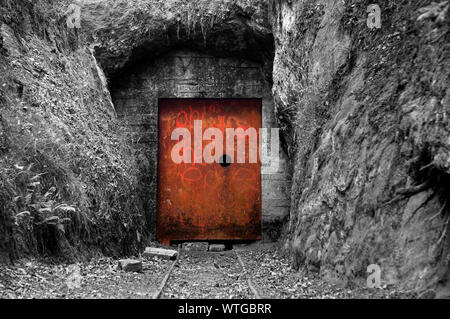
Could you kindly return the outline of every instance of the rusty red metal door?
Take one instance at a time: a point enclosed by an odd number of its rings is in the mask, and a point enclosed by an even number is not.
[[[158,241],[167,244],[172,240],[261,240],[261,167],[259,155],[259,135],[258,139],[258,157],[256,163],[249,163],[249,138],[245,138],[245,163],[237,163],[237,150],[235,146],[234,163],[225,162],[208,164],[203,161],[199,164],[194,162],[175,164],[171,157],[172,148],[180,141],[171,140],[173,130],[180,127],[188,129],[191,134],[192,145],[194,145],[194,120],[202,120],[202,133],[208,128],[214,127],[222,130],[224,142],[223,156],[233,156],[226,153],[226,128],[254,128],[258,134],[262,123],[260,99],[160,99],[159,104],[159,143],[158,166],[158,198],[157,237]],[[203,141],[202,149],[210,142]]]

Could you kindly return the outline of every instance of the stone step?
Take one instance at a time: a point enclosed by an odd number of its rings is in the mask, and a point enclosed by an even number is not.
[[[211,244],[209,247],[209,251],[214,252],[221,252],[225,251],[225,247],[226,248],[224,244]]]
[[[175,250],[166,249],[153,247],[146,247],[146,248],[142,255],[146,258],[155,257],[159,257],[163,259],[172,260],[176,259],[178,252]]]
[[[208,242],[186,242],[182,244],[182,246],[183,250],[190,251],[204,251],[204,252],[208,251]]]
[[[130,259],[123,259],[118,261],[118,268],[126,272],[142,272],[143,269],[142,265],[142,261],[138,260]]]

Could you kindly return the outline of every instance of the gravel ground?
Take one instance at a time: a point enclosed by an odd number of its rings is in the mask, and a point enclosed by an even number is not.
[[[174,269],[162,294],[162,298],[167,298],[220,299],[224,298],[237,299],[253,298],[242,269],[234,252],[228,251],[222,253],[206,252],[198,252],[182,251],[181,257],[177,265]]]
[[[276,246],[272,245],[257,245],[249,247],[242,247],[238,251],[244,262],[248,272],[252,275],[252,281],[262,298],[272,298],[276,299],[299,298],[335,299],[350,298],[367,299],[374,298],[378,299],[391,298],[414,298],[415,294],[398,291],[393,287],[389,287],[377,289],[370,289],[366,287],[348,288],[343,285],[329,283],[319,278],[311,276],[305,276],[290,267],[288,259],[280,253]]]
[[[181,251],[181,255],[162,293],[161,298],[228,299],[239,299],[254,298],[246,279],[251,278],[253,284],[262,298],[414,298],[415,295],[397,291],[394,286],[382,289],[371,289],[360,287],[350,289],[342,285],[332,284],[315,277],[303,275],[289,266],[289,260],[280,253],[275,245],[252,245],[235,247],[236,251],[227,251],[221,253]],[[90,262],[73,265],[44,263],[39,261],[21,261],[12,266],[0,265],[0,298],[151,298],[173,262],[156,258],[143,261],[143,273],[125,272],[117,268],[118,261],[110,258],[100,258]],[[245,272],[238,261],[236,252],[240,255],[246,267]]]
[[[118,269],[116,260],[108,258],[101,258],[90,262],[74,265],[55,265],[34,261],[22,261],[13,266],[0,266],[0,298],[98,298],[131,298],[136,299],[151,298],[165,274],[170,266],[170,261],[155,259],[148,260],[143,262],[143,273],[124,272]]]

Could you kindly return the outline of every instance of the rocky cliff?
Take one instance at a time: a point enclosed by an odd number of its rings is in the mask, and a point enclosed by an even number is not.
[[[387,283],[401,283],[410,288],[422,288],[437,284],[447,274],[449,258],[448,232],[449,132],[448,113],[450,109],[449,5],[447,1],[438,4],[427,1],[378,1],[381,8],[381,28],[372,30],[366,25],[367,9],[371,1],[274,1],[272,5],[276,51],[273,76],[273,90],[279,120],[288,141],[288,150],[294,169],[290,220],[288,226],[286,247],[292,252],[295,264],[334,278],[365,278],[368,264],[377,264],[381,267],[383,280]]]
[[[122,0],[97,1],[85,2],[83,13],[84,31],[94,44],[96,50],[95,54],[107,76],[114,82],[114,77],[120,77],[121,73],[142,62],[151,60],[171,50],[180,48],[194,50],[220,57],[230,57],[247,59],[263,64],[269,81],[271,77],[274,48],[272,31],[269,19],[269,8],[264,0],[243,0],[231,1],[225,0],[211,1],[207,0],[193,1],[172,0],[168,1],[158,0],[151,1],[145,0],[139,0],[131,2]]]
[[[77,29],[68,29],[64,15],[65,5],[58,1],[2,0],[0,7],[0,254],[0,260],[5,261],[29,255],[47,255],[73,258],[98,252],[117,255],[135,252],[140,238],[146,236],[144,205],[139,196],[139,167],[118,126],[103,72],[98,66],[92,49]]]

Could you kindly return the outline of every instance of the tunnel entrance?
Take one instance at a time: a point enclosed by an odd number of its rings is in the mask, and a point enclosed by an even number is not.
[[[159,129],[157,238],[159,242],[203,240],[261,240],[261,162],[258,156],[253,162],[251,156],[258,152],[258,139],[257,134],[262,124],[261,99],[164,99],[159,101]],[[242,135],[234,135],[235,129],[242,129]],[[233,149],[226,148],[229,141]],[[225,151],[232,155],[224,154]]]
[[[165,223],[176,225],[178,236],[159,234],[160,229],[158,217],[162,209],[169,209],[165,206],[160,206],[162,201],[166,203],[168,198],[173,205],[172,197],[164,197],[163,188],[173,188],[172,181],[161,175],[158,158],[161,153],[160,136],[162,127],[158,120],[158,112],[164,112],[164,106],[159,102],[177,99],[228,101],[224,104],[236,99],[247,100],[246,104],[236,104],[234,108],[238,114],[249,108],[248,101],[253,100],[258,101],[259,113],[253,120],[255,127],[272,128],[277,127],[271,90],[271,84],[266,81],[263,67],[260,63],[243,59],[218,57],[191,50],[175,50],[155,58],[143,59],[127,69],[114,81],[111,92],[116,111],[129,139],[133,143],[137,158],[140,162],[142,191],[140,195],[146,204],[145,210],[151,234],[160,236],[174,240],[181,238],[221,239],[228,238],[261,239],[272,242],[277,239],[280,232],[280,225],[289,214],[291,178],[287,162],[287,157],[280,148],[280,158],[278,173],[268,175],[260,174],[260,186],[255,182],[255,187],[261,189],[259,202],[252,194],[253,207],[249,208],[250,200],[239,199],[230,201],[236,206],[223,207],[221,211],[232,211],[231,218],[224,213],[221,218],[221,228],[226,229],[236,228],[241,230],[234,233],[227,231],[223,234],[215,233],[209,230],[205,234],[206,228],[192,228],[197,230],[196,234],[192,232],[183,235],[182,230],[185,225],[213,225],[218,228],[218,220],[207,218],[201,222],[196,219],[201,217],[194,212],[188,213],[191,208],[187,206],[179,206],[186,212],[171,213]],[[221,170],[221,174],[231,174],[240,167],[232,164],[224,168],[217,162],[216,167]],[[223,193],[238,198],[240,193],[231,185],[222,187]],[[207,206],[193,206],[192,210],[198,210],[209,216],[215,208]],[[247,216],[248,221],[233,219],[236,211],[244,212],[242,216]],[[185,180],[197,179],[192,169]],[[257,214],[251,212],[259,212],[259,226],[262,222],[262,229],[257,227],[258,221]],[[250,214],[254,217],[254,222],[248,222]],[[199,196],[192,192],[191,197]],[[213,195],[204,196],[213,199]],[[250,227],[242,228],[247,223]]]

